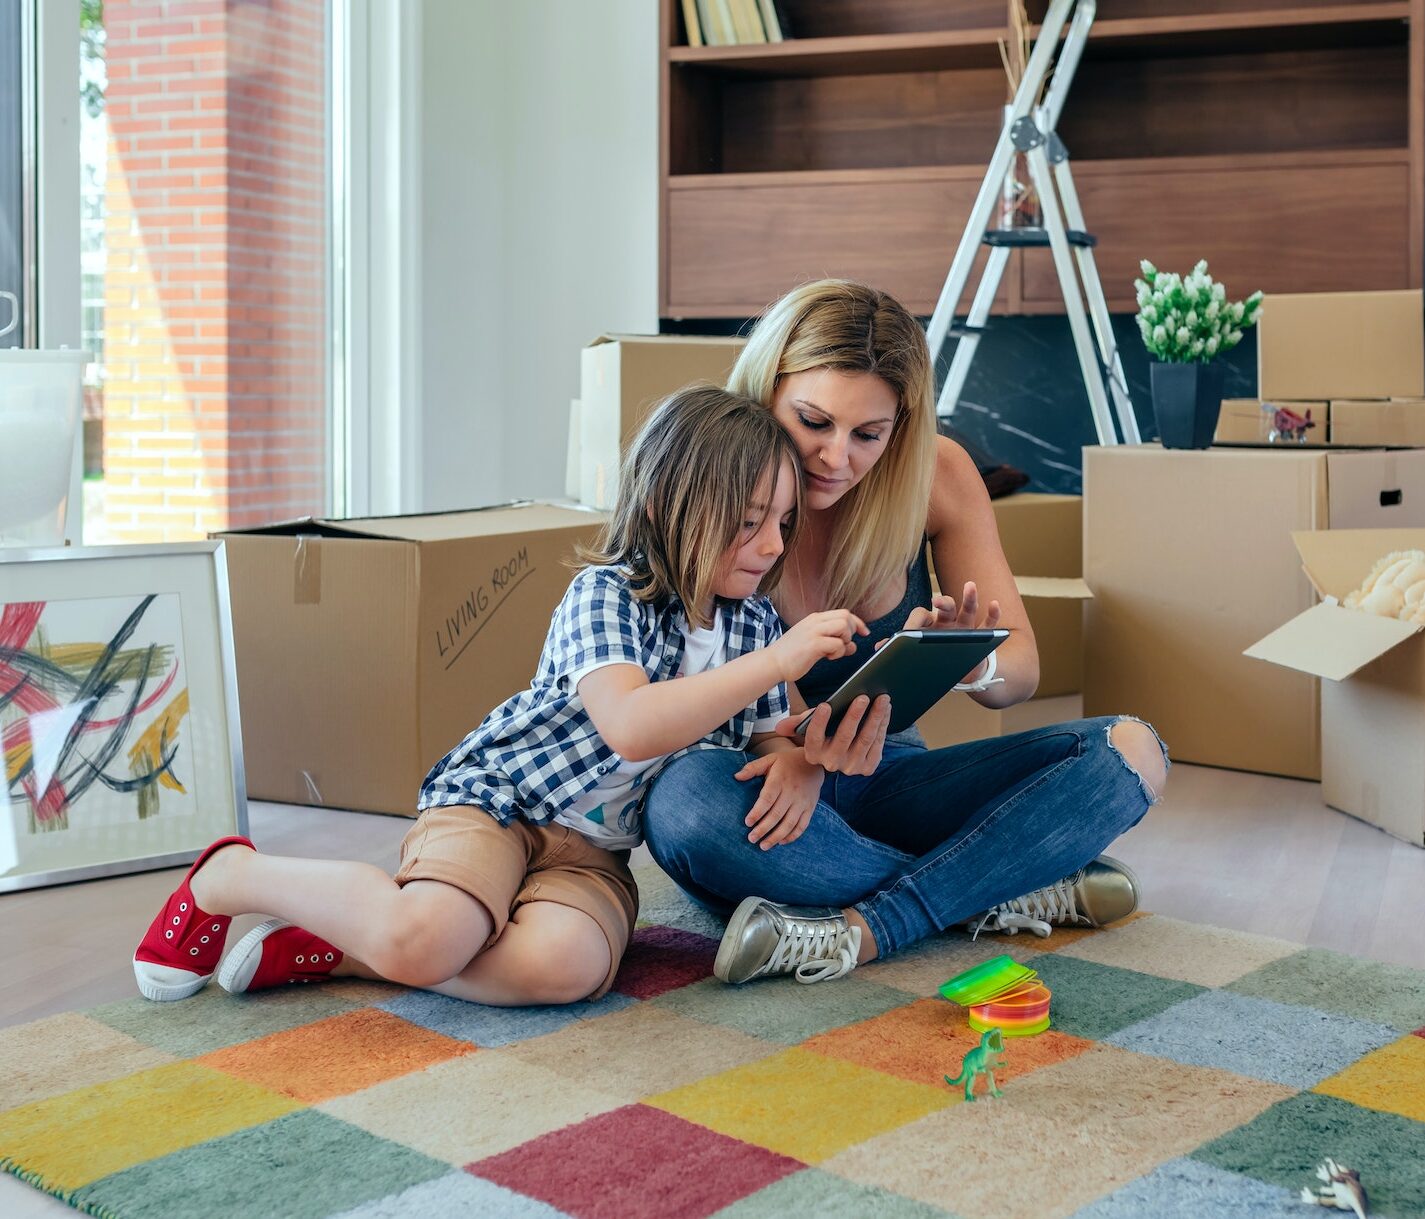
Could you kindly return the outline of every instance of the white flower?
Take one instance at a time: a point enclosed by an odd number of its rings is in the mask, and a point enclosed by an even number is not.
[[[1193,342],[1191,346],[1191,354],[1195,357],[1201,356],[1204,350],[1205,345],[1202,339],[1198,339]]]
[[[1213,299],[1219,303],[1225,301],[1225,287],[1219,283],[1214,285],[1212,291]]]
[[[1142,308],[1141,315],[1142,318],[1151,323],[1157,321],[1159,316],[1157,308],[1151,303],[1146,305]]]
[[[1193,267],[1193,274],[1206,277],[1207,273],[1208,264],[1206,260],[1201,260]]]
[[[1190,309],[1185,318],[1185,324],[1189,327],[1195,327],[1198,323],[1198,316],[1195,310]]]
[[[1152,332],[1153,341],[1160,346],[1167,342],[1167,330],[1162,324],[1155,326]]]
[[[1148,279],[1152,279],[1157,274],[1156,269],[1150,261],[1145,259],[1140,261],[1140,269],[1144,277]]]
[[[1189,342],[1191,337],[1190,333],[1186,327],[1179,327],[1175,333],[1175,337],[1178,344],[1185,345]]]
[[[1218,317],[1220,310],[1220,304],[1214,297],[1207,305],[1205,311],[1205,316],[1210,322],[1215,322]]]
[[[1206,339],[1205,350],[1208,356],[1212,357],[1216,355],[1220,346],[1218,337],[1214,335]]]

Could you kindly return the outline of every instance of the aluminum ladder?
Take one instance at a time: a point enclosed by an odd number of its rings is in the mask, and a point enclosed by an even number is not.
[[[928,344],[936,359],[952,329],[959,340],[936,406],[939,417],[948,420],[956,408],[1012,249],[1047,246],[1051,251],[1100,445],[1120,443],[1113,416],[1115,412],[1123,443],[1138,444],[1141,439],[1093,252],[1095,239],[1087,232],[1066,149],[1055,130],[1096,13],[1096,0],[1051,0],[1050,4],[927,329]],[[1042,229],[999,229],[989,227],[993,211],[1016,152],[1024,152],[1043,214]],[[951,326],[981,244],[990,251],[965,324]],[[1041,105],[1034,102],[1051,70],[1053,74]],[[1066,23],[1069,31],[1059,46]]]

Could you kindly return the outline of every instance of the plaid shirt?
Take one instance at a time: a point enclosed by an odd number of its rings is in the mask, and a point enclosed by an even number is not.
[[[603,742],[569,678],[599,664],[628,663],[641,667],[652,682],[676,677],[684,659],[683,610],[676,598],[660,606],[636,600],[623,571],[605,566],[586,568],[575,577],[553,617],[532,685],[492,710],[481,724],[433,767],[423,783],[418,809],[475,804],[505,823],[518,819],[545,825],[618,766],[622,759]],[[780,620],[766,597],[755,596],[744,601],[719,601],[716,612],[723,617],[726,660],[773,643],[781,633]],[[754,724],[789,714],[785,686],[780,684],[703,739],[663,759],[663,763],[694,749],[720,747],[743,750],[750,744]]]

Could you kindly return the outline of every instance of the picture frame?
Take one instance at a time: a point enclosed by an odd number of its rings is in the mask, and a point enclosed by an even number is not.
[[[0,892],[188,864],[218,836],[247,833],[247,809],[225,549],[222,541],[154,545],[0,550]]]

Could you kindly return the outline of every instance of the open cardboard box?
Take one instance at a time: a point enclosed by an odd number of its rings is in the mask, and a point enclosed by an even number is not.
[[[419,787],[429,768],[480,722],[488,710],[531,682],[554,610],[570,583],[575,545],[592,542],[605,517],[588,509],[526,501],[467,511],[343,520],[308,519],[222,534],[227,556],[248,791],[256,799],[414,816]]]
[[[1084,714],[1132,714],[1153,724],[1179,761],[1316,780],[1321,777],[1319,681],[1307,673],[1268,668],[1242,656],[1243,650],[1317,600],[1290,539],[1294,531],[1425,527],[1425,450],[1336,450],[1281,446],[1193,451],[1121,445],[1085,448],[1084,574],[1094,594],[1085,611]]]
[[[1322,796],[1326,803],[1418,846],[1425,846],[1425,637],[1420,626],[1341,606],[1346,595],[1360,586],[1375,563],[1390,552],[1425,548],[1425,528],[1306,531],[1291,534],[1309,580],[1322,599],[1246,649],[1245,655],[1323,679],[1321,687]]]
[[[924,715],[918,725],[929,746],[934,748],[1026,730],[1080,717],[1083,668],[1083,605],[1092,594],[1082,578],[1082,499],[1073,495],[1021,492],[991,502],[1001,542],[1034,631],[1040,658],[1040,682],[1033,700],[1004,709],[985,708],[961,691],[949,694]],[[939,591],[932,563],[932,586]]]

